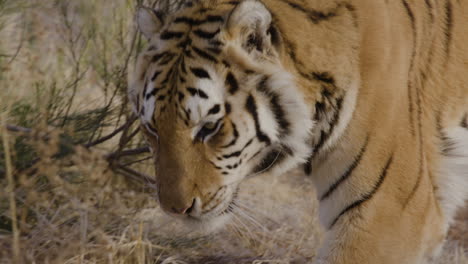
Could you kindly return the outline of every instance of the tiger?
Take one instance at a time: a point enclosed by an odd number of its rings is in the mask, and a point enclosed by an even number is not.
[[[331,264],[376,263],[424,263],[437,257],[458,208],[465,205],[468,190],[468,1],[454,0],[203,0],[167,1],[155,7],[137,7],[134,23],[148,43],[140,53],[129,78],[128,95],[154,159],[158,203],[164,211],[194,228],[224,226],[234,210],[242,180],[253,176],[286,174],[297,167],[313,180],[319,202],[319,220],[326,234],[313,263]]]

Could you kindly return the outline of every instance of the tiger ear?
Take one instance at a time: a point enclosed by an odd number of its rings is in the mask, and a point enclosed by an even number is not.
[[[234,35],[239,35],[244,47],[248,49],[252,49],[254,48],[261,51],[271,45],[271,38],[270,33],[272,25],[272,16],[269,10],[265,6],[264,4],[257,0],[247,0],[242,2],[234,9],[230,15],[227,23],[227,27],[230,33]]]
[[[156,10],[150,8],[144,7],[139,7],[136,14],[136,17],[138,28],[147,39],[150,40],[154,34],[158,33],[161,29],[163,25],[164,21],[164,15]]]

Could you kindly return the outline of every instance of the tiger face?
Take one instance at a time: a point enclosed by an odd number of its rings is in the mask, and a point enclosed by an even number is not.
[[[262,3],[250,0],[239,3],[231,1],[219,1],[211,6],[206,3],[189,3],[170,15],[148,8],[140,8],[137,15],[139,29],[148,40],[148,47],[140,54],[129,93],[135,112],[139,115],[143,131],[154,154],[160,206],[168,213],[192,223],[215,223],[227,217],[234,207],[240,182],[246,177],[263,173],[280,173],[304,161],[311,151],[308,142],[312,125],[312,112],[298,92],[294,78],[282,65],[282,42],[280,34],[272,22],[272,16]]]

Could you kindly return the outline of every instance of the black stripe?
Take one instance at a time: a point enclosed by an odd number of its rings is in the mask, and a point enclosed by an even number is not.
[[[191,72],[197,77],[200,78],[204,78],[211,79],[209,73],[205,70],[201,68],[190,68]]]
[[[460,126],[461,124],[461,127],[468,129],[468,113],[464,115],[464,118],[463,116]]]
[[[421,119],[422,117],[421,96],[418,89],[417,94],[417,101],[416,101],[418,109],[417,113],[418,129],[418,133],[419,141],[418,139],[419,147],[418,145],[419,155],[419,165],[418,178],[416,183],[404,206],[404,209],[411,198],[416,191],[420,184],[419,184],[422,178],[424,171],[424,146],[423,142],[422,125],[422,121]]]
[[[416,23],[414,14],[413,13],[409,5],[406,0],[402,0],[402,3],[405,9],[410,20],[411,26],[413,33],[413,51],[411,56],[410,67],[408,75],[408,100],[409,102],[408,107],[410,127],[410,130],[413,136],[415,135],[414,119],[413,112],[414,114],[413,103],[413,87],[414,89],[411,79],[411,74],[413,70],[415,57],[416,57],[417,39]]]
[[[191,46],[192,49],[201,57],[211,61],[215,63],[217,63],[217,59],[213,56],[206,52],[194,46]]]
[[[321,149],[332,134],[336,126],[339,122],[340,113],[342,109],[343,97],[337,100],[337,107],[335,111],[334,115],[329,125],[330,125],[330,129],[329,129],[328,133],[324,131],[321,131],[319,142],[315,147],[313,153],[313,155],[317,154]]]
[[[431,25],[434,21],[434,17],[433,8],[431,1],[432,0],[425,0],[426,7],[428,11],[430,17]]]
[[[182,38],[184,35],[184,33],[182,32],[175,32],[169,31],[165,31],[161,33],[160,38],[161,39],[163,40],[178,39]]]
[[[166,56],[167,52],[164,52],[160,54],[155,54],[152,58],[151,62],[154,63],[158,61],[165,56]]]
[[[165,85],[169,80],[172,76],[174,69],[171,67],[168,71],[163,81],[161,81],[161,85]]]
[[[199,13],[202,13],[200,14],[205,13],[212,10],[211,8],[201,8],[199,9]]]
[[[183,16],[184,17],[179,17],[175,19],[173,23],[176,24],[186,24],[192,26],[197,26],[202,24],[203,22],[203,20],[198,20]]]
[[[415,195],[420,185],[420,183],[423,177],[424,171],[425,160],[424,159],[424,149],[422,132],[422,128],[421,119],[422,111],[418,101],[419,112],[418,110],[418,119],[419,129],[418,133],[419,139],[419,144],[418,148],[419,152],[419,168],[417,177],[416,182],[413,187],[408,196],[403,204],[403,208],[404,210]],[[442,143],[443,147],[442,152],[446,156],[450,150],[450,139],[447,138],[441,127],[440,132]],[[440,118],[441,111],[436,117],[436,118]],[[440,120],[436,120],[438,126],[440,124]],[[419,95],[418,98],[419,100]]]
[[[455,145],[455,142],[449,138],[446,134],[443,129],[442,122],[442,113],[439,109],[436,114],[436,121],[437,137],[439,138],[440,144],[440,150],[442,155],[447,156],[448,156],[450,152],[454,149]]]
[[[417,35],[416,22],[415,17],[408,3],[404,0],[403,3],[410,19],[411,25],[413,32],[413,51],[410,66],[408,81],[409,116],[410,120],[410,130],[413,136],[416,136],[415,129],[415,121],[413,117],[413,101],[412,94],[414,89],[416,95],[416,99],[417,115],[416,119],[418,127],[417,128],[419,165],[417,180],[403,206],[405,208],[416,192],[420,184],[424,171],[424,150],[422,130],[422,122],[421,120],[422,116],[421,97],[420,90],[414,87],[411,75],[413,71],[414,65],[414,61],[416,56],[417,42]]]
[[[186,79],[181,75],[179,75],[179,81],[182,83],[186,83]]]
[[[236,93],[238,91],[239,87],[238,83],[236,79],[232,73],[230,72],[229,72],[226,77],[226,84],[229,88],[229,93],[232,95]]]
[[[422,79],[420,88],[424,90],[426,86],[426,82],[428,77],[428,74],[431,70],[432,63],[434,55],[434,49],[435,43],[436,42],[432,41],[429,51],[429,52],[425,68],[422,70],[421,71],[421,75]]]
[[[219,22],[221,23],[225,21],[224,20],[222,16],[212,15],[208,15],[206,18],[202,19],[193,19],[185,16],[176,18],[173,23],[177,23],[175,24],[181,23],[186,24],[190,26],[199,26],[203,24]]]
[[[190,120],[190,111],[191,113],[190,109],[186,110],[186,109],[182,107],[183,108],[181,108],[184,113],[185,117],[185,120],[183,120],[187,122],[186,123]]]
[[[146,100],[147,100],[153,96],[155,96],[158,92],[162,90],[162,88],[158,88],[154,87],[151,91],[152,92],[147,93],[146,96]]]
[[[415,17],[409,5],[406,0],[402,0],[402,2],[404,6],[408,16],[409,16],[413,29],[414,32],[415,28]]]
[[[334,183],[330,186],[328,190],[320,197],[320,201],[321,201],[328,198],[339,186],[341,184],[347,179],[351,176],[354,170],[359,165],[366,150],[369,142],[369,137],[367,137],[364,144],[361,148],[357,156],[346,170],[344,174]]]
[[[450,55],[451,47],[452,36],[453,24],[453,14],[452,5],[450,0],[447,0],[445,6],[446,19],[445,22],[445,37],[446,35],[445,44],[445,50],[447,58],[447,61]]]
[[[241,2],[239,1],[230,1],[224,4],[235,5],[237,5]]]
[[[183,74],[187,74],[187,69],[185,59],[182,55],[180,62],[180,69],[181,69]]]
[[[304,67],[305,69],[305,65],[297,58],[296,52],[296,48],[295,44],[291,42],[285,38],[283,38],[286,48],[290,58],[293,60],[293,64],[299,74],[303,77],[309,80],[314,80],[314,79],[311,75],[306,73]]]
[[[220,112],[220,108],[221,109],[219,104],[214,105],[208,112],[208,115],[214,115]]]
[[[304,172],[306,175],[310,175],[312,172],[312,154],[307,160],[305,164],[304,165],[303,170],[304,168]]]
[[[224,45],[225,44],[221,41],[216,39],[215,40],[211,40],[210,39],[209,44],[215,47],[219,47]]]
[[[165,65],[169,63],[171,61],[176,57],[176,54],[174,53],[169,52],[167,53],[166,53],[164,57],[157,63],[160,65]]]
[[[266,95],[270,98],[270,105],[272,109],[274,116],[279,128],[279,138],[281,138],[289,134],[290,130],[290,124],[286,117],[286,114],[280,103],[280,99],[279,95],[272,91],[271,90],[267,85],[268,78],[266,76],[257,86],[258,90]]]
[[[179,102],[182,102],[183,98],[184,100],[185,95],[181,92],[179,90],[178,94],[178,98]]]
[[[209,98],[207,94],[203,91],[200,89],[195,88],[191,87],[187,87],[187,91],[193,96],[197,95],[198,96],[201,98],[206,99],[208,99]]]
[[[267,32],[267,34],[269,34],[270,35],[272,44],[276,46],[277,48],[281,41],[281,37],[280,34],[278,30],[273,23],[272,23],[269,28]]]
[[[281,148],[275,148],[266,154],[259,164],[255,166],[254,170],[253,168],[252,174],[263,173],[271,170],[274,166],[279,164],[287,157],[287,153],[285,152],[292,152],[292,150],[285,150]],[[283,146],[283,148],[288,148],[284,146]]]
[[[222,62],[226,68],[230,68],[231,67],[230,63],[225,60],[222,61]]]
[[[335,86],[335,80],[333,76],[328,72],[313,72],[312,75],[314,78],[315,79],[321,82],[322,82]]]
[[[138,112],[140,108],[140,96],[136,96],[136,111]]]
[[[393,153],[388,160],[385,166],[382,170],[379,176],[379,178],[377,182],[369,193],[365,194],[362,198],[354,202],[348,206],[343,210],[340,213],[332,222],[329,228],[329,229],[333,228],[333,227],[339,219],[339,218],[349,211],[361,205],[365,202],[371,199],[373,196],[378,190],[384,181],[385,179],[391,164],[393,160]]]
[[[210,161],[209,162],[212,166],[213,164],[213,167],[219,170],[224,169],[221,167],[217,166],[214,162]]]
[[[190,38],[186,38],[186,39],[182,41],[177,44],[177,47],[182,50],[186,50],[186,47],[191,45],[192,44],[192,40]]]
[[[199,29],[195,30],[192,32],[197,36],[204,39],[211,39],[215,37],[220,31],[220,29],[217,30],[213,32],[209,32]]]
[[[231,104],[227,102],[225,104],[225,114],[228,115],[231,113]]]
[[[144,87],[142,95],[145,96],[147,93],[148,85],[149,85],[147,81],[145,79]]]
[[[408,196],[402,205],[404,210],[415,195],[420,185],[421,179],[422,181],[423,172],[423,168],[424,167],[420,166],[418,172],[418,176],[415,183],[410,192]]]
[[[234,157],[239,157],[246,148],[251,144],[252,144],[253,140],[254,139],[250,139],[244,146],[241,150],[233,152],[232,153],[223,155],[222,158],[227,159]]]
[[[333,95],[332,91],[337,89],[334,77],[328,72],[314,72],[310,74],[314,79],[322,84],[322,90],[321,92],[323,100],[315,103],[315,109],[314,120],[319,121],[328,113],[327,104],[324,102],[327,101],[331,104],[333,99]]]
[[[209,47],[205,49],[215,54],[219,55],[222,51],[221,49],[213,47]]]
[[[212,15],[210,15],[206,17],[205,21],[208,22],[212,23],[216,22],[220,22],[220,23],[224,22],[224,20],[222,16]]]
[[[250,114],[251,114],[253,118],[255,123],[256,135],[260,142],[265,142],[268,146],[271,142],[270,138],[265,134],[265,133],[261,131],[259,119],[257,109],[256,103],[254,97],[251,95],[249,95],[246,101],[245,107]]]
[[[317,121],[321,120],[322,116],[325,115],[326,115],[326,104],[322,102],[316,102],[315,107],[315,113],[313,118],[316,122]]]
[[[158,76],[163,72],[160,71],[156,71],[151,78],[151,81],[154,82]]]
[[[355,7],[349,3],[343,2],[338,3],[336,7],[330,10],[325,11],[321,11],[310,9],[305,9],[302,5],[292,2],[288,0],[281,0],[286,3],[291,7],[303,13],[315,24],[317,24],[331,19],[338,16],[338,13],[340,9],[344,8],[350,12],[352,16],[354,26],[357,27],[358,25],[357,15],[355,11]]]
[[[319,11],[311,9],[307,9],[305,8],[300,4],[295,3],[288,0],[281,0],[286,3],[291,7],[303,13],[315,24],[317,24],[323,21],[325,21],[337,16],[338,15],[337,13],[339,9],[343,7],[343,3],[339,3],[335,8],[329,11],[323,12],[325,11]]]
[[[235,124],[231,120],[231,125],[233,129],[233,139],[227,144],[222,146],[221,148],[228,148],[236,144],[237,141],[239,137],[239,133]]]

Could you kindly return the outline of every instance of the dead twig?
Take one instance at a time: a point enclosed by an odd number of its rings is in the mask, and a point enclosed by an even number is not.
[[[117,170],[117,172],[119,172],[123,174],[124,175],[129,176],[135,180],[145,184],[151,184],[154,188],[156,185],[156,181],[150,177],[150,176],[132,169],[121,164],[115,164],[114,166]]]
[[[19,237],[20,237],[17,220],[17,209],[15,197],[15,183],[13,175],[13,169],[10,150],[10,144],[7,131],[3,131],[2,141],[3,141],[4,154],[7,180],[8,184],[6,190],[9,195],[9,206],[12,222],[11,226],[13,233],[13,245],[12,243],[13,262],[19,263],[20,259],[20,254]],[[2,114],[1,118],[2,124],[6,120],[6,116]]]
[[[109,134],[98,139],[92,142],[88,143],[84,145],[87,148],[89,148],[99,144],[103,143],[108,140],[112,139],[114,137],[119,133],[126,129],[128,126],[132,124],[136,121],[137,117],[133,115],[134,116],[131,116],[127,122]]]
[[[134,149],[127,150],[117,151],[109,154],[105,156],[106,159],[110,161],[113,160],[118,159],[122,157],[128,156],[132,156],[146,153],[150,153],[149,147],[143,147]]]
[[[144,161],[149,160],[153,158],[152,154],[151,156],[150,156],[136,160],[127,162],[128,163],[122,164],[125,166],[129,166],[133,164],[139,163]]]
[[[32,131],[32,129],[19,126],[13,125],[8,125],[7,123],[6,128],[7,130],[11,132],[16,132],[27,133],[31,133]]]

